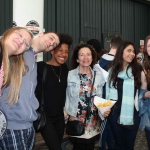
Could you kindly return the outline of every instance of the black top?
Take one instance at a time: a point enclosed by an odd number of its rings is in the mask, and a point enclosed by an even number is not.
[[[150,83],[148,83],[147,86],[147,90],[150,91]]]
[[[117,102],[115,104],[112,109],[113,111],[111,112],[115,111],[119,114],[120,114],[122,102],[123,90],[123,84],[124,80],[120,78],[117,79],[117,84],[118,98]],[[137,89],[138,90],[135,86],[134,91],[134,98],[136,94]],[[134,113],[138,113],[137,112],[135,108],[134,106]]]
[[[67,81],[68,69],[66,64],[61,65],[61,76],[60,73],[60,66],[55,66],[49,65],[42,61],[37,63],[37,82],[38,80],[37,86],[35,92],[37,97],[40,103],[41,96],[42,84],[42,77],[45,64],[47,68],[47,73],[45,82],[44,97],[44,105],[45,111],[47,116],[55,116],[59,115],[63,113],[63,108],[65,104],[66,93]],[[58,78],[60,74],[60,81],[61,81],[60,83]]]

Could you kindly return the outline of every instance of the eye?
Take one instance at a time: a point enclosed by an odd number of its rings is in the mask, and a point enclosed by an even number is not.
[[[25,44],[28,49],[30,46],[26,41]]]
[[[20,36],[21,39],[22,37],[22,36],[18,31],[18,35]]]
[[[87,53],[87,56],[91,56],[91,53]]]
[[[54,38],[50,37],[50,40],[53,41],[53,39]]]
[[[79,54],[79,56],[83,56],[83,54]]]

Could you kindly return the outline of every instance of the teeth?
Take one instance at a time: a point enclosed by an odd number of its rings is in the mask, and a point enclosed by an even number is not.
[[[64,58],[59,58],[62,60],[64,60]]]

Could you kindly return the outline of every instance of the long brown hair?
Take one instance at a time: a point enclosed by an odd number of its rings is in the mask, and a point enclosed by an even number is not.
[[[147,83],[150,83],[150,57],[147,52],[147,44],[149,39],[150,41],[150,35],[148,35],[145,40],[144,45],[144,58],[142,66],[143,66],[143,69],[145,73]]]
[[[15,28],[11,28],[5,31],[0,40],[0,42],[2,46],[3,59],[4,71],[4,77],[3,86],[4,88],[9,86],[10,84],[10,89],[7,97],[8,103],[8,104],[12,105],[18,102],[19,93],[22,80],[22,76],[26,74],[28,71],[28,66],[27,66],[22,54],[11,56],[9,58],[8,54],[7,45],[6,47],[7,40],[11,34],[15,32],[17,30],[24,30],[28,32],[30,35],[32,39],[33,37],[33,36],[31,32],[25,28],[21,27],[13,27]]]
[[[112,69],[111,73],[110,74],[109,86],[111,81],[112,81],[114,87],[116,88],[118,76],[119,72],[123,71],[123,54],[124,50],[127,46],[132,45],[135,51],[134,50],[135,54],[136,57],[136,53],[135,47],[133,43],[129,41],[123,41],[118,48],[114,59],[111,65]],[[141,71],[139,65],[137,63],[136,58],[135,56],[134,58],[131,63],[130,62],[127,68],[127,71],[131,66],[133,76],[134,76],[135,85],[138,89],[141,85],[141,78],[140,73]]]

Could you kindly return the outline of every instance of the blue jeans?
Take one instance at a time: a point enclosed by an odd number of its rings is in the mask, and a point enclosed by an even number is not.
[[[148,150],[150,150],[150,130],[145,129],[145,132],[148,145]]]
[[[114,136],[115,144],[115,150],[134,150],[134,145],[136,137],[137,134],[140,121],[140,117],[138,116],[138,112],[135,112],[134,116],[136,124],[136,129],[132,130],[128,130],[122,127],[117,124],[117,120],[119,116],[120,112],[119,114],[117,111],[114,111],[114,112],[110,114],[109,119],[110,125]]]

